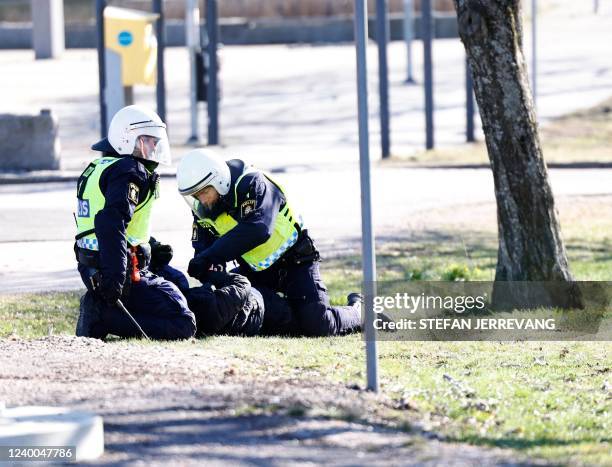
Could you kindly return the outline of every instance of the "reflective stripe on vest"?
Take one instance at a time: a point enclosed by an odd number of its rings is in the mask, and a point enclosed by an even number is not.
[[[295,244],[303,225],[302,217],[293,213],[287,202],[277,215],[273,231],[269,239],[264,243],[243,254],[242,257],[253,271],[261,271],[267,269],[279,259],[289,248]],[[197,220],[198,224],[205,228],[213,230],[216,235],[223,236],[239,223],[227,213],[223,213],[213,220],[209,218]],[[251,167],[247,167],[235,183],[235,198],[234,209],[238,208],[237,197],[237,187],[244,176],[257,171]],[[264,176],[284,194],[283,189],[264,172]]]
[[[100,250],[95,232],[94,220],[96,215],[105,205],[105,198],[99,187],[100,178],[103,172],[109,167],[121,159],[120,158],[110,157],[102,157],[92,162],[83,172],[79,181],[77,200],[77,211],[76,215],[77,227],[77,246],[89,250]],[[156,197],[154,187],[150,188],[145,200],[136,206],[134,213],[126,229],[126,237],[129,245],[136,246],[148,242],[150,237],[150,221],[153,204]]]

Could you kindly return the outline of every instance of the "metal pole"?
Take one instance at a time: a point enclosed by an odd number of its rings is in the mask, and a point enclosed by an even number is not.
[[[433,22],[431,4],[431,0],[423,0],[421,4],[422,6],[422,23],[423,39],[424,61],[424,81],[426,132],[426,150],[434,149],[434,123],[433,114],[434,110],[433,81],[432,46]]]
[[[532,0],[532,88],[534,108],[538,109],[537,108],[537,0]]]
[[[199,141],[198,134],[198,117],[197,84],[196,54],[200,52],[200,41],[199,26],[200,12],[198,4],[198,0],[187,0],[186,5],[185,21],[186,29],[186,39],[189,56],[190,66],[190,100],[191,122],[191,134],[188,141],[190,143],[196,143]]]
[[[390,155],[390,127],[389,104],[389,94],[387,52],[387,45],[389,37],[389,32],[386,0],[376,0],[376,35],[378,48],[379,76],[380,121],[381,129],[381,142],[382,158],[388,158]]]
[[[208,109],[208,145],[218,145],[219,143],[218,103],[219,105],[217,74],[218,67],[217,58],[218,30],[217,7],[217,0],[206,0],[207,9],[206,16],[206,23],[208,39],[208,61],[209,65],[208,70],[207,103]]]
[[[406,83],[415,83],[413,75],[412,45],[412,41],[414,37],[413,30],[414,24],[414,15],[413,0],[404,0],[403,4],[404,6],[404,19],[403,23],[404,39],[406,44],[407,58],[407,74]]]
[[[165,86],[164,60],[165,38],[165,24],[163,4],[163,0],[153,0],[153,12],[158,14],[159,18],[156,22],[156,32],[158,44],[157,55],[157,85],[156,90],[157,108],[157,112],[160,118],[167,124]]]
[[[474,119],[474,106],[473,83],[472,75],[470,67],[466,57],[465,65],[466,77],[466,136],[467,142],[475,142]]]
[[[367,59],[366,55],[367,41],[367,8],[365,0],[355,0],[355,39],[356,43],[358,106],[359,136],[360,170],[361,194],[363,270],[364,280],[364,309],[365,315],[364,328],[366,343],[367,388],[377,393],[379,388],[378,380],[376,333],[374,326],[374,318],[373,303],[375,292],[374,282],[376,277],[376,265],[371,214],[371,197],[370,174],[367,83]]]
[[[104,10],[106,6],[106,0],[96,0],[96,28],[97,44],[99,75],[99,95],[100,117],[100,126],[101,138],[105,138],[107,135],[107,111],[105,95],[106,89],[106,74],[105,51],[104,18]]]
[[[594,0],[594,14],[597,14],[599,10],[599,0]]]

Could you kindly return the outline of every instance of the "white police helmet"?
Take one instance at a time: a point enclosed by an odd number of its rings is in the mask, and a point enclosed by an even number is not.
[[[231,182],[231,176],[229,168],[226,162],[219,156],[210,150],[204,149],[196,149],[187,153],[181,160],[177,168],[177,176],[178,190],[192,210],[197,216],[201,218],[205,217],[202,211],[204,208],[194,195],[210,185],[222,196],[226,195],[229,191]]]
[[[168,138],[165,125],[156,113],[144,107],[136,105],[130,105],[119,110],[113,117],[110,124],[108,134],[108,141],[119,155],[129,155],[167,165],[171,164],[171,156]]]
[[[193,195],[208,186],[213,186],[221,196],[227,195],[231,182],[231,177],[229,168],[226,162],[219,156],[210,150],[202,149],[196,149],[186,154],[181,160],[177,169],[177,181],[180,194],[185,195]]]

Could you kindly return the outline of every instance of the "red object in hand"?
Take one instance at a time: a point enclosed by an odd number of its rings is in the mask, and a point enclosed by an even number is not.
[[[137,248],[137,247],[132,246],[131,249],[131,267],[132,265],[131,272],[131,278],[132,282],[139,282],[140,280],[140,276],[138,267]]]

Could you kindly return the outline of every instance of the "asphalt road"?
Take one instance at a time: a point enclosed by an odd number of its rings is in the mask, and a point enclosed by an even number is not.
[[[73,216],[75,195],[74,182],[61,184],[11,185],[0,186],[0,293],[72,289],[82,287],[76,271],[72,248],[75,227]],[[470,206],[494,202],[492,174],[489,169],[442,169],[378,168],[373,171],[374,228],[377,236],[409,236],[405,226],[408,220],[417,217],[426,224],[428,211],[453,206],[465,210],[468,218]],[[326,256],[348,251],[358,252],[361,229],[359,179],[357,167],[349,169],[320,171],[308,170],[274,174],[286,189],[293,204],[302,212],[306,224]],[[192,252],[190,244],[191,218],[188,208],[176,191],[174,179],[167,178],[162,181],[162,195],[154,213],[154,235],[162,241],[171,243],[176,251],[173,265],[185,269]],[[559,169],[550,171],[555,197],[612,193],[612,169],[594,169],[590,170]]]
[[[324,46],[243,46],[222,48],[221,152],[226,158],[239,156],[265,169],[284,168],[276,177],[284,184],[326,256],[347,250],[359,251],[360,218],[355,79],[355,53],[353,43]],[[0,186],[0,293],[80,287],[72,255],[74,183]],[[598,103],[612,94],[611,9],[603,7],[599,15],[579,2],[549,2],[560,4],[543,10],[539,20],[538,119],[541,124],[557,116]],[[81,170],[94,155],[85,148],[99,137],[97,64],[94,50],[68,50],[59,60],[34,60],[32,51],[0,51],[0,87],[4,112],[35,113],[50,107],[59,118],[63,169]],[[418,215],[426,225],[429,210],[453,206],[467,210],[476,203],[490,203],[494,201],[491,170],[439,170],[380,167],[373,172],[374,224],[377,237],[406,233],[408,220]],[[464,51],[458,39],[435,41],[434,48],[436,103],[436,140],[439,145],[460,144],[465,137]],[[389,46],[393,154],[404,155],[424,147],[423,87],[405,85],[405,45],[396,41]],[[188,56],[184,47],[166,50],[169,131],[175,161],[189,148],[183,144],[189,135]],[[155,234],[160,240],[172,243],[176,251],[176,265],[184,268],[190,256],[190,215],[169,178],[164,180],[162,197],[155,215]],[[610,170],[568,170],[550,171],[556,196],[610,193]],[[371,158],[379,158],[378,136],[376,48],[372,42],[369,48]],[[138,86],[135,91],[137,103],[153,103],[153,90]],[[421,83],[422,61],[421,42],[414,43],[415,75]],[[525,33],[525,56],[529,62],[530,36]]]
[[[220,137],[226,157],[241,156],[262,165],[295,165],[315,163],[319,166],[357,159],[357,110],[354,44],[304,45],[225,46],[220,51],[222,65],[220,73],[222,96],[220,111]],[[538,24],[538,88],[537,111],[540,124],[567,113],[594,105],[612,95],[612,57],[610,53],[612,9],[602,2],[600,15],[593,15],[591,2],[571,2],[564,0],[555,9],[542,4]],[[58,60],[34,60],[32,50],[0,51],[0,92],[2,96],[2,113],[36,113],[49,107],[59,119],[63,169],[83,169],[93,156],[87,149],[99,136],[97,59],[95,50],[70,49]],[[408,155],[424,148],[423,52],[421,41],[414,41],[414,72],[418,85],[406,85],[406,49],[403,41],[393,41],[388,48],[392,154]],[[435,94],[436,146],[461,145],[465,140],[465,52],[459,39],[435,40],[433,47]],[[188,55],[185,48],[169,48],[165,52],[168,122],[175,161],[189,148],[184,145],[190,134]],[[379,157],[378,79],[376,43],[370,41],[368,49],[370,104],[370,122],[372,158]],[[136,85],[135,102],[155,106],[153,88]],[[526,17],[524,45],[526,63],[531,65],[530,26]],[[198,135],[205,141],[205,122],[202,108]]]

